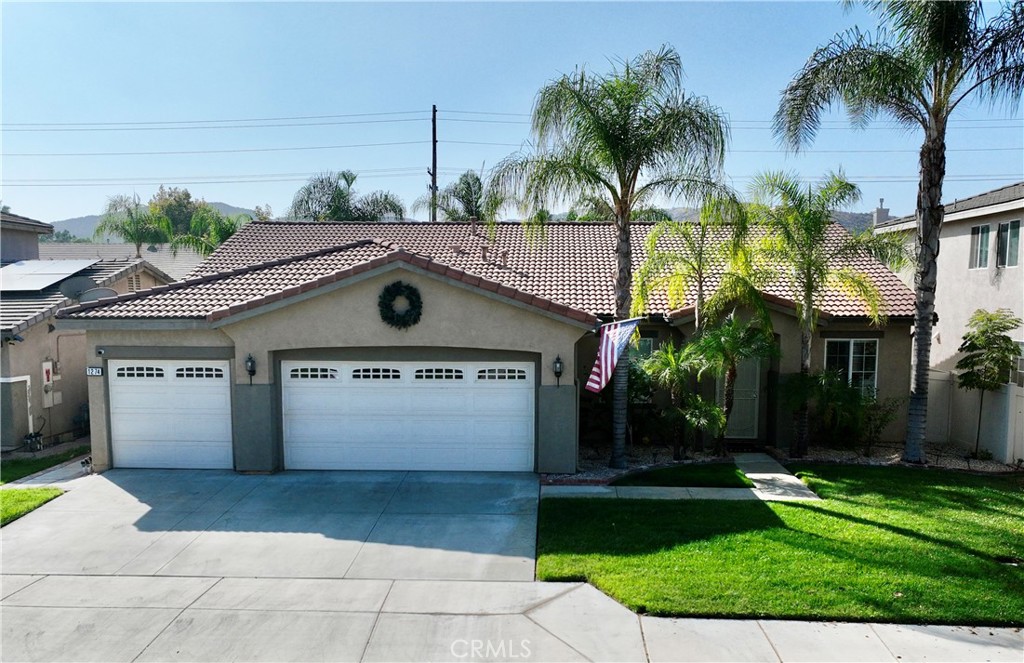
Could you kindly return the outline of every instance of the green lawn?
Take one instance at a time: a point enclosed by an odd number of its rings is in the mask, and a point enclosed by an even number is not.
[[[663,615],[754,617],[1002,625],[1024,625],[1024,566],[1008,566],[996,558],[1024,558],[1024,476],[986,477],[936,470],[804,464],[792,467],[825,501],[780,503],[759,502],[544,499],[540,507],[537,576],[543,580],[587,580],[635,611]]]
[[[657,469],[620,478],[611,484],[617,486],[656,486],[679,487],[709,487],[744,488],[753,487],[753,483],[732,463],[709,463],[678,465]]]
[[[50,456],[27,459],[20,459],[0,462],[0,484],[16,480],[67,461],[90,452],[90,446],[79,446],[61,454]]]
[[[0,491],[0,527],[12,521],[17,519],[62,494],[62,490],[55,488],[30,488],[26,489],[9,489]]]

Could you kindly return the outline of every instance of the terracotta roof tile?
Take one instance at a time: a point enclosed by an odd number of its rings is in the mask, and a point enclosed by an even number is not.
[[[244,302],[250,308],[381,266],[398,259],[467,284],[538,306],[531,296],[545,303],[540,307],[566,317],[580,311],[584,318],[613,315],[614,307],[613,285],[615,229],[609,224],[554,223],[545,227],[542,238],[534,237],[520,224],[498,224],[490,235],[484,227],[474,234],[469,224],[390,223],[358,224],[265,223],[255,222],[245,226],[179,284],[151,291],[140,301],[121,300],[100,308],[88,308],[73,313],[74,317],[130,317],[199,318]],[[886,300],[886,313],[890,316],[913,316],[914,294],[889,270],[872,258],[862,258],[849,265],[870,275]],[[821,311],[835,317],[865,317],[864,305],[840,291],[828,291],[822,299]],[[635,224],[632,235],[634,269],[642,263],[649,224]],[[648,313],[664,315],[669,307],[664,291],[653,296]],[[792,296],[781,282],[766,288],[766,294],[788,300]],[[829,241],[838,241],[847,231],[834,224]],[[508,250],[507,266],[494,255]],[[486,246],[493,250],[484,262],[480,248]],[[713,275],[711,287],[718,287]]]

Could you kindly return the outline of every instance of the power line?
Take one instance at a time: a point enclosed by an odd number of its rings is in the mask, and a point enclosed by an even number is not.
[[[351,117],[363,117],[405,115],[423,113],[422,109],[411,111],[401,111],[366,113],[272,117],[201,120],[135,121],[99,122],[32,123],[4,123],[0,126],[50,127],[73,126],[101,126],[146,125],[189,124],[235,123],[321,119],[333,119]]]
[[[92,180],[72,181],[37,180],[14,183],[4,182],[4,186],[19,187],[76,187],[150,185],[159,184],[171,185],[268,183],[279,182],[306,181],[312,174],[289,174],[243,175],[235,179],[171,179],[165,178],[127,179],[115,181],[96,181]],[[976,182],[1016,180],[1020,178],[1020,173],[1013,174],[998,174],[947,176],[944,181]],[[885,176],[847,176],[852,181],[882,183],[917,182],[917,176]],[[372,178],[405,177],[418,176],[420,168],[416,167],[410,172],[373,173],[369,171],[362,171],[359,177]],[[752,175],[741,175],[728,178],[734,180],[752,180],[758,176]],[[445,174],[457,174],[470,169],[439,169]],[[821,178],[811,176],[796,178],[801,181],[814,182]],[[200,178],[203,176],[190,176],[194,178]],[[207,176],[211,178],[222,176]]]
[[[213,154],[245,153],[296,151],[340,149],[353,148],[429,144],[430,140],[422,140],[418,141],[404,141],[316,146],[283,147],[275,148],[242,148],[207,150],[138,151],[132,152],[82,152],[60,153],[4,153],[5,157],[64,157],[87,156],[139,156],[162,155]]]
[[[431,140],[403,141],[331,145],[255,148],[239,148],[200,150],[80,152],[50,153],[31,152],[27,153],[5,153],[4,157],[31,157],[36,158],[67,157],[126,156],[148,156],[210,154],[265,153],[295,151],[309,151],[356,148],[416,145],[429,145]],[[916,149],[844,149],[828,150],[807,149],[801,150],[800,154],[916,154],[920,151]],[[483,141],[438,140],[442,144],[454,144],[511,147],[522,147],[524,143],[514,143]],[[1024,147],[996,147],[992,148],[947,148],[946,152],[989,152],[1022,151]],[[742,149],[731,149],[728,153],[777,154],[788,153],[783,149],[747,150]]]
[[[271,128],[355,125],[421,122],[429,121],[429,118],[401,118],[393,119],[342,121],[300,123],[219,125],[211,126],[129,126],[73,128],[69,127],[55,128],[1,128],[2,132],[105,132],[128,131],[162,131],[185,130],[207,130]]]

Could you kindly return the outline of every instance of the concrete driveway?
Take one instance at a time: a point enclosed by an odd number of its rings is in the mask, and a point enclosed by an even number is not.
[[[0,530],[3,566],[0,581],[0,660],[9,661],[658,661],[994,660],[1020,662],[1023,649],[1021,630],[729,620],[669,619],[636,615],[586,583],[533,583],[538,484],[534,475],[414,473],[293,473],[256,477],[223,472],[113,471],[69,481],[67,494]]]
[[[533,474],[402,472],[290,472],[269,476],[246,476],[217,471],[117,470],[72,481],[65,495],[3,529],[3,574],[64,574],[214,577],[425,579],[531,581],[534,575],[538,481]]]

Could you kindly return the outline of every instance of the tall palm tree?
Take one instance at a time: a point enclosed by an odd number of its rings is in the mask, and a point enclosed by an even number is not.
[[[377,191],[359,197],[353,188],[357,176],[353,171],[346,170],[339,172],[329,171],[315,175],[295,194],[290,211],[294,218],[311,220],[315,222],[333,221],[352,222],[377,222],[390,215],[399,219],[403,218],[405,213],[404,205],[394,194],[384,191]]]
[[[148,206],[141,205],[138,196],[117,195],[109,198],[104,212],[94,232],[94,238],[99,238],[107,234],[119,236],[124,241],[135,245],[136,258],[141,258],[141,248],[142,244],[159,243],[167,240],[167,221],[161,216],[152,212]]]
[[[686,93],[682,85],[682,67],[678,53],[667,45],[656,52],[647,52],[629,61],[619,61],[609,74],[594,74],[582,68],[550,82],[539,91],[532,114],[532,126],[536,147],[535,152],[510,155],[492,173],[496,185],[528,209],[550,208],[553,201],[576,201],[581,195],[602,196],[614,212],[616,263],[614,278],[615,318],[628,318],[631,307],[632,274],[630,232],[634,211],[660,196],[671,198],[686,196],[703,198],[713,188],[723,162],[729,127],[721,111],[702,98]],[[619,362],[614,375],[612,468],[626,467],[626,421],[628,362]]]
[[[906,259],[904,245],[892,234],[873,235],[870,231],[851,235],[837,225],[832,229],[833,212],[860,199],[858,186],[847,181],[839,174],[831,174],[819,185],[804,187],[795,177],[778,172],[769,172],[757,176],[751,187],[756,201],[751,210],[756,222],[764,228],[766,235],[758,248],[761,259],[774,268],[777,278],[787,285],[794,298],[801,334],[800,372],[804,381],[810,372],[812,339],[817,326],[819,304],[827,288],[841,290],[863,302],[867,316],[874,324],[884,321],[884,299],[871,279],[865,274],[850,267],[851,262],[859,257],[870,256],[897,269]],[[805,401],[799,411],[795,456],[806,453],[808,432],[808,409]]]
[[[960,105],[972,99],[1015,105],[1024,91],[1024,2],[1005,2],[997,15],[986,22],[981,0],[929,2],[910,0],[876,0],[866,3],[880,18],[880,31],[875,37],[855,29],[835,36],[827,45],[818,48],[784,91],[775,119],[775,131],[794,150],[811,143],[816,135],[822,113],[836,104],[844,104],[855,127],[865,125],[877,115],[885,114],[907,128],[921,127],[924,135],[919,157],[919,181],[916,214],[917,228],[916,305],[914,331],[913,379],[903,460],[918,463],[925,462],[922,444],[925,433],[930,355],[940,230],[943,218],[942,189],[946,164],[946,135],[949,118]]]
[[[608,200],[600,195],[583,195],[575,202],[574,209],[578,208],[577,220],[584,222],[614,222],[616,217],[614,208],[609,204]],[[646,206],[635,206],[632,211],[631,222],[653,222],[672,221],[671,216],[664,210],[659,208]]]
[[[721,323],[708,327],[685,348],[682,360],[684,365],[695,368],[699,379],[708,373],[723,379],[724,393],[722,410],[727,424],[735,402],[735,384],[739,364],[742,360],[774,356],[777,351],[771,330],[741,320],[733,313],[726,317]],[[722,426],[716,437],[716,455],[724,455],[725,426]]]
[[[456,181],[449,184],[439,192],[436,200],[437,208],[447,221],[466,222],[474,218],[486,223],[491,223],[497,220],[499,210],[505,203],[504,197],[495,189],[486,184],[480,174],[472,170],[466,170]],[[432,197],[428,194],[415,200],[410,210],[414,212],[430,208]]]
[[[247,214],[240,214],[233,216],[226,216],[216,209],[204,203],[198,206],[192,216],[188,233],[173,234],[170,239],[171,250],[175,255],[183,247],[192,249],[200,255],[205,257],[209,255],[224,242],[236,233],[241,226],[252,220]]]

